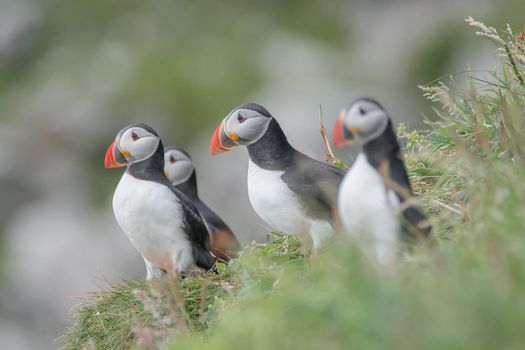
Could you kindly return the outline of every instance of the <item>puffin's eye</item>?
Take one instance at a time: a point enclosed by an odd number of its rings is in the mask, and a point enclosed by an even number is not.
[[[244,117],[239,113],[237,117],[237,119],[239,123],[242,123],[247,119]]]
[[[359,114],[362,116],[364,116],[366,112],[363,107],[360,106],[358,110]]]
[[[171,164],[174,164],[176,161],[175,157],[172,155],[171,154],[169,160]]]
[[[134,132],[132,130],[132,132],[131,136],[133,141],[134,141],[138,140],[139,136]]]

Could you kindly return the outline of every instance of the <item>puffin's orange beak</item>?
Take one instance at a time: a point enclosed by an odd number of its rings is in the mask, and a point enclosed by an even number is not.
[[[352,144],[354,140],[352,133],[348,130],[344,124],[343,120],[344,120],[345,113],[343,110],[337,119],[333,132],[333,142],[336,147],[340,147]]]
[[[235,141],[239,137],[236,135],[228,136],[224,130],[222,121],[217,127],[214,132],[212,138],[210,148],[211,156],[215,155],[219,153],[224,153],[229,151],[239,145]]]
[[[115,149],[115,140],[108,148],[105,157],[105,163],[104,161],[105,168],[113,168],[122,167],[126,165],[126,163],[121,163],[116,160],[114,147]]]

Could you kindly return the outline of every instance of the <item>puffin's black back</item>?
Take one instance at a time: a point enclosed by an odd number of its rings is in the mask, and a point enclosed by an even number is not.
[[[178,197],[181,202],[185,215],[185,231],[186,233],[194,243],[193,245],[193,253],[196,265],[207,270],[212,270],[215,266],[216,261],[212,256],[210,252],[210,234],[199,211],[192,201],[185,195],[174,187],[171,187]]]
[[[184,193],[191,200],[206,223],[211,235],[211,241],[209,244],[209,248],[219,259],[227,262],[232,258],[236,257],[237,253],[240,249],[240,244],[232,231],[224,221],[210,208],[202,201],[198,195],[196,176],[196,171],[193,170],[192,174],[188,180],[175,186],[176,189]],[[224,244],[228,247],[223,247]]]
[[[399,144],[390,118],[386,129],[379,137],[367,143],[363,147],[363,152],[370,163],[380,174],[385,167],[388,171],[387,175],[400,189],[393,189],[401,203],[404,203],[413,193],[409,178],[402,158],[400,145]],[[420,236],[425,238],[431,234],[431,227],[425,214],[412,206],[408,206],[402,213],[403,217],[407,222],[403,225],[404,231],[412,236]],[[404,193],[400,193],[401,188]]]
[[[301,153],[297,152],[293,161],[294,166],[288,168],[282,176],[283,180],[292,191],[298,194],[309,216],[319,219],[328,220],[334,220],[333,216],[336,212],[338,191],[341,182],[346,172],[342,170],[326,163],[314,160]]]

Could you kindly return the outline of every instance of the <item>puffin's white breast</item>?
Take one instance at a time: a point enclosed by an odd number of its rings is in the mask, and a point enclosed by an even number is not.
[[[318,246],[321,240],[333,233],[331,225],[326,221],[314,220],[306,216],[304,209],[296,194],[290,190],[281,177],[285,171],[268,170],[261,168],[250,160],[248,172],[248,193],[251,204],[255,211],[272,229],[283,233],[297,235],[309,233],[313,239],[314,247]]]
[[[183,271],[193,264],[192,246],[183,229],[183,209],[175,194],[167,187],[156,182],[137,179],[128,173],[124,173],[114,193],[113,202],[114,214],[119,225],[138,251],[149,261],[154,265],[169,271],[175,266],[179,271]]]
[[[382,177],[368,161],[365,155],[361,153],[350,170],[344,177],[338,196],[338,209],[341,221],[346,232],[357,240],[360,245],[366,247],[367,252],[383,264],[388,264],[395,259],[397,243],[401,227],[395,213],[399,205],[399,201],[393,191],[386,188]]]

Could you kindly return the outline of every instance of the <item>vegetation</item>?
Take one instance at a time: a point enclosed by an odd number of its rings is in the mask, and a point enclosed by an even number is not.
[[[499,32],[469,18],[468,23],[477,28],[478,34],[496,43],[501,66],[483,78],[470,76],[467,88],[462,88],[452,77],[449,82],[421,88],[436,105],[437,120],[428,122],[428,132],[409,132],[402,125],[398,130],[400,138],[406,141],[406,160],[419,202],[432,216],[437,247],[418,247],[393,269],[379,268],[364,258],[351,242],[338,237],[314,258],[305,254],[297,240],[288,236],[278,236],[267,244],[253,245],[238,259],[215,275],[195,275],[179,281],[168,280],[150,286],[141,282],[127,283],[90,296],[76,311],[77,321],[64,338],[65,348],[127,349],[133,346],[156,349],[334,349],[522,349],[525,345],[525,253],[525,140],[521,135],[525,127],[525,33],[512,33],[510,28]]]

